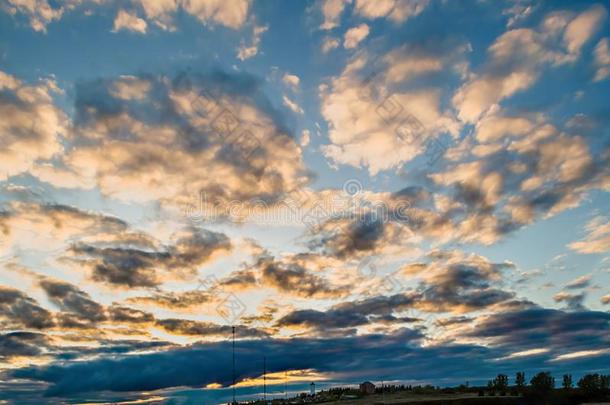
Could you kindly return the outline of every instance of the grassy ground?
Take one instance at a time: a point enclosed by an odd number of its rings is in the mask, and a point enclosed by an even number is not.
[[[416,394],[401,392],[399,393],[385,394],[385,398],[380,394],[376,394],[356,399],[346,399],[339,401],[325,402],[325,404],[334,405],[350,405],[379,404],[396,405],[407,404],[411,405],[416,404],[436,405],[445,404],[470,404],[474,405],[493,404],[516,404],[519,398],[513,397],[480,397],[476,394]]]

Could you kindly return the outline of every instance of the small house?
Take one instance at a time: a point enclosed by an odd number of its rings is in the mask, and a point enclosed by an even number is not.
[[[361,383],[359,387],[361,393],[367,395],[376,393],[375,392],[375,385],[372,383],[368,381]]]

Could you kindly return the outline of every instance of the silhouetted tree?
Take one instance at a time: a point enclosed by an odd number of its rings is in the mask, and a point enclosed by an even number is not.
[[[520,392],[525,386],[525,373],[523,372],[517,372],[516,375],[515,382],[518,389]]]
[[[531,384],[533,393],[540,396],[546,396],[554,389],[555,385],[555,380],[549,372],[540,372],[531,379],[530,384]]]
[[[577,384],[580,390],[584,395],[588,397],[592,397],[600,394],[601,390],[602,390],[601,386],[601,382],[600,375],[596,373],[597,374],[589,374],[585,375],[579,380]]]
[[[489,380],[487,386],[489,393],[490,396],[495,396],[495,392],[494,387],[495,389],[494,382],[491,380]]]
[[[563,376],[563,380],[562,385],[565,390],[570,390],[573,386],[572,374],[566,374],[564,375]]]
[[[600,378],[600,387],[602,391],[608,391],[608,390],[610,387],[610,375],[601,375]]]
[[[503,374],[498,374],[496,378],[493,381],[493,385],[495,390],[499,391],[502,395],[506,395],[506,391],[508,387],[508,376],[507,376]]]

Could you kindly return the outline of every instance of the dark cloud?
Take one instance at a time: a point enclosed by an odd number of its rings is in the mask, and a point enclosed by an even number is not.
[[[143,355],[130,355],[126,357],[25,368],[11,373],[13,377],[45,381],[51,383],[47,395],[65,395],[83,392],[108,390],[117,391],[132,391],[151,390],[175,386],[202,386],[212,383],[229,384],[232,380],[230,363],[231,344],[228,340],[215,343],[198,344],[179,349]],[[405,359],[414,355],[415,349],[409,347],[409,342],[418,338],[419,333],[408,330],[403,330],[393,335],[383,336],[384,345],[380,345],[381,334],[353,338],[311,339],[247,340],[237,342],[237,380],[260,375],[259,363],[263,352],[267,354],[268,372],[290,369],[316,369],[329,372],[345,362],[364,364],[378,363],[383,356],[388,367],[394,370],[406,363]],[[396,358],[388,361],[386,354],[393,350]],[[351,371],[360,369],[360,374],[368,373],[354,364]],[[432,352],[423,357],[433,357]]]
[[[176,278],[192,275],[197,267],[209,260],[214,253],[229,250],[231,246],[229,239],[223,234],[200,229],[190,228],[182,235],[178,236],[175,242],[161,250],[150,250],[147,246],[143,247],[118,244],[114,244],[110,246],[79,243],[72,246],[72,251],[80,261],[90,267],[92,274],[92,278],[96,281],[127,287],[154,287],[160,285],[162,276],[172,275]]]
[[[62,310],[71,312],[77,315],[83,319],[93,323],[102,321],[106,319],[104,307],[91,299],[89,295],[72,284],[57,280],[46,278],[39,280],[39,284],[48,296],[51,302],[58,306]]]
[[[110,320],[114,322],[121,323],[132,323],[136,324],[154,322],[154,316],[150,313],[135,309],[123,306],[117,305],[113,305],[108,308],[108,312]]]
[[[114,247],[108,248],[81,244],[72,246],[72,252],[77,255],[81,255],[87,258],[87,262],[91,267],[93,280],[101,282],[129,287],[152,287],[157,286],[160,282],[157,275],[156,268],[156,263],[169,258],[169,254],[165,252],[152,252],[129,248]]]
[[[0,359],[6,359],[15,356],[23,356],[27,357],[40,355],[44,349],[49,345],[48,341],[45,335],[40,333],[26,332],[12,332],[0,335]]]
[[[325,311],[315,310],[310,309],[293,311],[278,320],[276,326],[281,327],[292,327],[297,326],[311,328],[324,332],[339,328],[347,328],[361,326],[380,321],[387,321],[392,314],[396,312],[401,312],[414,306],[416,301],[416,297],[406,294],[398,294],[390,296],[380,296],[354,301],[341,303],[336,305]],[[403,322],[410,322],[410,319],[398,318],[394,318],[398,323]]]
[[[265,286],[272,287],[282,292],[302,297],[321,298],[334,298],[344,296],[349,292],[347,287],[339,286],[335,286],[328,280],[322,276],[318,275],[304,267],[295,256],[278,259],[264,255],[257,259],[257,261],[253,267],[260,277],[260,285]]]
[[[336,285],[326,278],[321,270],[324,265],[324,257],[313,253],[292,254],[279,257],[274,257],[266,251],[256,256],[253,264],[244,265],[243,269],[235,271],[214,283],[212,288],[241,290],[262,287],[272,288],[284,293],[299,297],[312,298],[337,298],[345,296],[349,293],[349,287],[342,285]]]
[[[35,300],[19,290],[4,286],[0,286],[0,319],[4,328],[19,328],[23,327],[27,328],[40,329],[51,328],[54,324],[52,314],[47,310],[41,307]]]
[[[88,329],[96,329],[96,326],[89,321],[78,315],[70,312],[59,312],[55,313],[55,317],[57,325],[62,329],[68,329],[66,330],[75,329],[79,329],[83,330]]]
[[[221,337],[229,337],[232,333],[232,326],[226,325],[219,325],[214,323],[181,319],[170,318],[172,319],[161,319],[156,321],[156,325],[162,328],[169,333],[180,335],[206,337],[212,336]],[[236,331],[236,336],[242,338],[260,338],[270,336],[265,332],[254,328],[246,327],[238,327]]]
[[[482,381],[500,372],[511,374],[517,371],[543,368],[560,371],[571,365],[572,372],[603,366],[604,356],[585,362],[550,362],[550,356],[537,357],[534,362],[529,358],[500,360],[523,346],[506,342],[507,348],[457,344],[422,347],[418,345],[422,336],[419,330],[401,329],[393,332],[346,337],[239,340],[236,345],[237,380],[260,376],[262,356],[266,355],[268,372],[310,369],[323,373],[330,372],[337,378],[354,381],[374,378],[428,381],[463,382],[464,369],[468,369],[471,380]],[[69,361],[43,366],[33,366],[11,371],[8,378],[25,378],[50,384],[46,394],[52,396],[67,396],[85,392],[106,391],[145,391],[178,386],[200,387],[212,383],[231,384],[231,340],[217,342],[202,343],[145,354],[134,354],[74,362]],[[513,326],[517,324],[517,331],[525,324],[533,324],[545,318],[532,313],[532,321],[513,317],[504,324],[489,325],[485,335],[510,334]],[[576,326],[602,326],[591,319],[599,317],[596,313],[581,314]],[[569,331],[579,337],[586,336],[590,329],[580,332],[574,331],[572,324],[564,324],[560,336]],[[589,341],[589,348],[600,348],[602,343]],[[607,325],[607,315],[603,322]]]
[[[331,237],[326,244],[328,248],[332,250],[338,257],[346,257],[358,252],[368,252],[374,250],[377,245],[381,242],[384,232],[384,224],[383,219],[370,216],[351,222],[346,228],[343,228],[343,232],[339,232]]]
[[[214,302],[215,295],[210,291],[205,290],[194,290],[182,292],[176,292],[164,291],[154,292],[150,295],[146,296],[141,296],[129,298],[127,301],[131,303],[140,304],[148,304],[171,309],[185,309],[200,306],[207,303]]]
[[[239,289],[244,288],[249,288],[257,285],[257,281],[255,272],[250,269],[241,269],[243,270],[234,271],[228,276],[218,281],[218,287],[237,288]]]
[[[497,288],[493,285],[501,284],[504,270],[513,269],[514,265],[508,262],[500,263],[493,263],[481,256],[475,255],[465,255],[457,251],[446,251],[436,250],[427,254],[429,262],[407,264],[400,271],[407,276],[417,276],[422,279],[416,291],[419,295],[418,307],[431,312],[463,312],[479,310],[503,303],[514,298],[515,293]]]
[[[424,288],[422,297],[427,309],[439,311],[453,310],[457,307],[460,310],[466,310],[470,311],[479,309],[483,309],[505,301],[514,297],[514,293],[492,288],[488,288],[476,290],[461,290],[449,285],[436,285]]]
[[[376,213],[372,211],[351,216],[349,212],[344,214],[345,218],[340,217],[336,218],[329,218],[317,228],[313,230],[313,237],[309,244],[310,249],[322,251],[324,254],[344,259],[360,255],[374,253],[377,249],[382,247],[389,242],[389,227],[387,221],[387,212]]]
[[[579,311],[569,312],[553,309],[534,308],[523,310],[493,314],[484,317],[478,321],[469,336],[490,339],[495,346],[509,347],[516,352],[527,349],[542,348],[547,348],[563,352],[586,350],[591,350],[602,347],[607,347],[610,343],[610,313],[594,311]]]

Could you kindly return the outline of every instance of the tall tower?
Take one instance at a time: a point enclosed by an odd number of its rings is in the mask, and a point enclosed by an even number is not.
[[[266,402],[266,365],[266,356],[263,356],[264,368],[263,373],[264,391],[264,400],[266,404]]]
[[[235,326],[232,326],[232,382],[233,380],[232,388],[233,400],[233,404],[236,404],[235,389],[236,380],[235,367]]]

